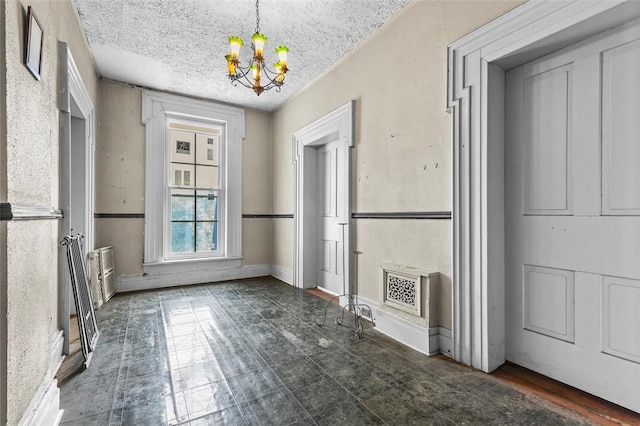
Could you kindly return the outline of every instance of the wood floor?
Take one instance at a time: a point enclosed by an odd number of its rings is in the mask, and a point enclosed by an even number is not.
[[[75,374],[83,370],[84,366],[84,357],[81,351],[81,345],[77,318],[76,315],[71,315],[69,326],[70,344],[69,353],[65,358],[58,370],[55,377],[58,382],[59,386]]]
[[[534,394],[550,402],[577,413],[594,424],[630,426],[640,425],[640,414],[634,412],[552,379],[511,363],[506,363],[491,375],[523,391]],[[318,289],[308,289],[309,292],[326,300],[330,300],[332,296]],[[456,362],[444,355],[436,355],[439,359]]]
[[[574,388],[519,366],[510,363],[506,363],[493,373],[494,376],[511,384],[517,388],[531,393],[579,414],[595,424],[608,425],[640,425],[640,414],[636,413]]]

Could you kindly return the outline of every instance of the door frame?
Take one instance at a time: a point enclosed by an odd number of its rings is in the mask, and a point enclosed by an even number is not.
[[[59,238],[71,234],[71,228],[69,210],[72,198],[71,173],[74,166],[71,164],[72,134],[71,121],[73,117],[81,118],[84,122],[85,153],[84,158],[84,175],[87,180],[84,195],[84,220],[86,225],[85,236],[83,246],[85,254],[94,249],[94,185],[95,109],[87,88],[84,84],[67,43],[58,42],[59,64],[59,92],[58,101],[60,128],[59,140],[60,146],[60,205],[64,215],[59,225]],[[64,332],[63,353],[69,354],[69,320],[71,308],[70,303],[71,285],[69,275],[65,249],[61,247],[58,252],[58,283],[58,316],[59,328]]]
[[[339,142],[339,154],[344,158],[338,172],[346,178],[347,185],[343,195],[344,210],[341,214],[347,221],[344,244],[344,270],[347,289],[351,290],[351,242],[352,238],[351,215],[351,173],[352,167],[351,148],[354,144],[354,100],[347,103],[294,133],[292,138],[293,146],[293,159],[295,171],[295,185],[294,246],[293,285],[299,288],[316,287],[317,246],[318,238],[316,233],[317,217],[315,213],[316,201],[318,197],[316,181],[317,156],[315,148],[335,141]]]
[[[505,236],[504,209],[504,145],[505,71],[609,29],[640,17],[640,2],[629,0],[569,1],[541,0],[527,2],[448,46],[447,107],[453,118],[452,167],[453,196],[452,245],[452,334],[454,359],[487,372],[494,370],[505,362],[505,261],[504,240]]]

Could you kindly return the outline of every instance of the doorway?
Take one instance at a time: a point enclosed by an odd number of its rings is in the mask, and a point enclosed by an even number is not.
[[[453,280],[453,350],[455,359],[488,372],[492,371],[505,362],[507,317],[505,291],[507,285],[505,277],[505,240],[505,196],[505,72],[548,54],[578,43],[582,44],[591,37],[622,25],[628,25],[640,16],[640,3],[624,0],[584,2],[528,2],[449,46],[448,104],[453,114]],[[632,392],[610,398],[616,403],[638,411],[638,402]],[[604,353],[606,320],[594,312],[596,335],[602,344],[600,351]],[[529,291],[544,270],[529,268]],[[528,321],[532,326],[543,325],[536,313]],[[559,274],[555,281],[570,283],[570,276]],[[597,92],[601,90],[596,82],[588,88]],[[606,368],[593,361],[591,369]],[[516,314],[518,323],[525,324],[525,318]],[[602,291],[600,303],[608,304]],[[637,64],[629,68],[637,74]],[[636,291],[625,285],[625,291]],[[631,329],[626,326],[622,330],[626,333]],[[621,331],[609,329],[609,333]]]
[[[62,90],[59,99],[60,129],[60,205],[64,215],[59,226],[59,239],[67,235],[80,233],[85,236],[83,243],[84,257],[86,262],[89,251],[93,250],[94,244],[93,216],[94,212],[93,190],[94,182],[93,174],[94,158],[94,106],[66,43],[60,42],[59,45],[61,85],[66,86],[67,90]],[[70,280],[65,247],[61,246],[59,250],[58,262],[59,274],[58,309],[59,327],[64,332],[63,354],[70,354],[71,317],[75,314],[75,308]]]
[[[634,22],[514,68],[506,73],[505,160],[506,279],[505,284],[506,320],[505,351],[507,360],[611,401],[617,401],[639,412],[637,387],[640,382],[640,318],[637,314],[640,298],[640,191],[639,150],[640,130],[636,119],[640,111],[640,22]]]
[[[351,206],[351,148],[354,142],[353,129],[353,102],[349,102],[295,133],[293,137],[294,145],[294,161],[296,173],[295,199],[296,207],[294,220],[295,230],[294,286],[301,288],[309,288],[318,287],[332,294],[339,294],[349,292],[351,280],[350,274],[351,232],[350,220]]]
[[[345,270],[346,256],[344,243],[346,239],[345,228],[348,223],[348,219],[345,215],[346,210],[344,205],[346,201],[343,194],[347,184],[344,180],[344,168],[341,163],[346,160],[342,154],[338,140],[317,147],[317,201],[318,205],[317,232],[318,247],[317,284],[318,288],[334,296],[347,293],[347,289],[343,287],[346,283]]]

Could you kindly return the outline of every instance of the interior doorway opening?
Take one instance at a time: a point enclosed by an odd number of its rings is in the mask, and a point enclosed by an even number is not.
[[[94,231],[93,226],[94,204],[93,188],[94,184],[94,105],[66,43],[59,42],[59,48],[61,85],[68,90],[62,90],[59,100],[60,120],[60,204],[64,214],[59,226],[59,238],[69,235],[80,233],[84,235],[83,252],[86,270],[88,271],[88,253],[94,248]],[[68,355],[79,349],[79,344],[71,344],[75,310],[65,247],[60,246],[58,258],[59,277],[58,302],[58,324],[64,335],[63,353]]]
[[[505,362],[505,193],[504,189],[505,179],[505,71],[640,17],[640,5],[637,1],[608,1],[563,3],[559,2],[526,3],[500,18],[466,36],[449,46],[448,104],[453,114],[453,295],[452,299],[453,321],[453,355],[456,360],[489,372]],[[612,401],[630,407],[630,401]]]
[[[295,231],[294,286],[301,288],[319,287],[331,294],[350,293],[351,285],[350,255],[351,251],[351,148],[354,142],[353,129],[353,102],[349,102],[293,134],[294,163],[296,172],[295,201]]]

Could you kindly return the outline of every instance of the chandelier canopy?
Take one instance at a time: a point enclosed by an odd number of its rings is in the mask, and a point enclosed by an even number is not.
[[[229,37],[230,53],[225,57],[228,65],[228,74],[233,86],[239,84],[252,89],[258,96],[264,91],[274,88],[279,92],[284,82],[285,75],[288,70],[287,65],[287,56],[289,49],[283,45],[276,47],[275,52],[278,57],[278,61],[273,65],[273,69],[268,68],[265,63],[263,54],[265,45],[267,40],[266,36],[260,32],[259,0],[256,0],[256,27],[255,32],[252,37],[253,59],[248,66],[240,66],[240,49],[243,44],[242,39],[236,36]]]

